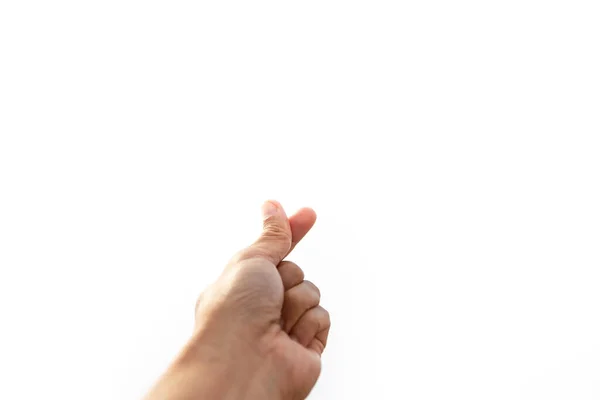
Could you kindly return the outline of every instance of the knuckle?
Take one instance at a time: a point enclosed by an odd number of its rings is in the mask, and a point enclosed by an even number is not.
[[[278,228],[268,229],[263,232],[262,239],[271,242],[275,242],[279,243],[284,244],[289,247],[291,247],[292,239],[291,234],[285,230]]]
[[[320,290],[313,282],[306,280],[303,282],[306,284],[313,296],[319,300],[320,300],[321,294]]]
[[[285,229],[285,228],[278,224],[266,224],[263,231],[262,235],[264,239],[281,241],[287,243],[288,241],[291,246],[292,242],[292,234],[289,229]]]
[[[310,316],[306,322],[308,326],[309,324],[310,331],[314,333],[319,331],[321,326],[321,323],[319,319],[316,315],[312,315],[311,318]]]
[[[296,271],[295,269],[296,278],[299,282],[300,281],[304,280],[305,274],[304,276],[304,271],[299,267],[297,267]]]
[[[331,324],[331,319],[330,312],[324,308],[321,308],[323,317],[324,324],[323,328],[328,328]]]
[[[288,273],[291,278],[298,283],[302,282],[304,279],[304,272],[296,263],[289,261],[283,261],[280,266],[280,269],[284,270]]]
[[[297,264],[291,261],[287,260],[285,260],[280,263],[278,267],[281,269],[288,269],[293,270],[291,269],[299,268]]]
[[[278,220],[273,217],[268,217],[263,223],[263,235],[272,236],[289,239],[291,243],[291,231],[281,224]]]

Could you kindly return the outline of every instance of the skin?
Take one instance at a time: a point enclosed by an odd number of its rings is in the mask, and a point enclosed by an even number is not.
[[[263,232],[256,242],[236,254],[227,265],[219,278],[199,297],[196,307],[196,322],[193,334],[172,364],[144,400],[201,400],[205,399],[258,400],[294,400],[306,398],[318,379],[321,369],[321,355],[327,343],[330,321],[328,312],[319,305],[320,291],[315,285],[305,279],[300,267],[289,261],[282,261],[315,224],[316,214],[312,209],[305,208],[288,218],[280,203],[268,200],[263,206]]]

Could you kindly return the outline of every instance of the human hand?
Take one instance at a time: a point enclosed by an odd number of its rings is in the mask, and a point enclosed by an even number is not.
[[[329,313],[319,305],[320,295],[318,288],[304,278],[302,270],[292,262],[282,261],[312,227],[317,217],[312,209],[302,209],[288,219],[280,203],[270,201],[263,205],[263,232],[256,242],[233,257],[217,280],[199,297],[196,308],[196,324],[193,336],[171,367],[146,398],[147,400],[170,399],[176,400],[229,399],[293,400],[306,398],[316,382],[321,370],[321,355],[326,345],[330,324]]]

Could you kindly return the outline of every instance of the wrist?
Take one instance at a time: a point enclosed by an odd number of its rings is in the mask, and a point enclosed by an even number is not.
[[[197,330],[174,361],[171,366],[145,400],[161,400],[167,398],[174,400],[192,399],[238,400],[283,400],[275,377],[275,371],[267,357],[263,357],[258,350],[251,348],[245,344],[229,340],[218,340],[207,330]],[[219,342],[227,342],[228,346],[221,346]]]

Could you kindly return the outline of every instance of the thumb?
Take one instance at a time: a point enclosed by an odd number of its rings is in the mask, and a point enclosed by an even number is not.
[[[280,203],[273,201],[267,201],[262,205],[263,226],[263,230],[259,238],[247,249],[246,257],[261,257],[268,260],[276,266],[281,262],[291,249],[292,241],[292,234],[288,218]]]

